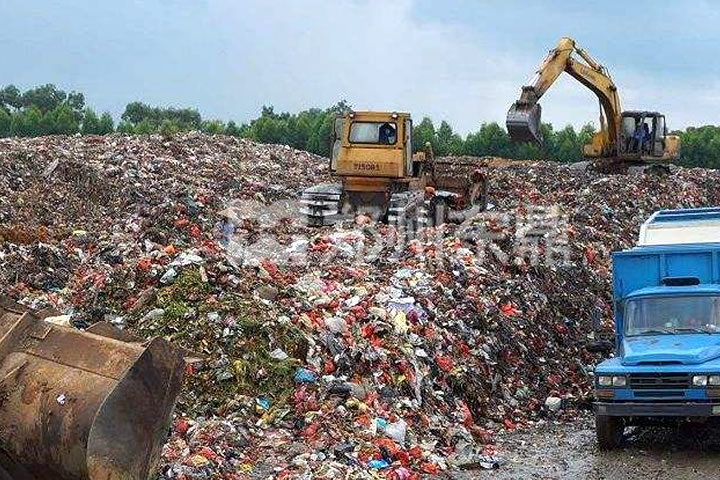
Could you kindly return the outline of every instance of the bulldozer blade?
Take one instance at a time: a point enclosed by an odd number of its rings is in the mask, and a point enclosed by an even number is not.
[[[0,444],[0,478],[19,480],[146,480],[154,475],[171,420],[172,411],[181,386],[184,364],[181,354],[161,337],[142,344],[122,341],[120,335],[112,335],[104,326],[102,336],[48,323],[20,307],[0,301]]]
[[[538,104],[527,104],[516,101],[511,107],[507,114],[506,125],[510,137],[514,142],[525,143],[534,143],[540,145],[543,143],[542,133],[540,127],[541,123],[541,106]]]

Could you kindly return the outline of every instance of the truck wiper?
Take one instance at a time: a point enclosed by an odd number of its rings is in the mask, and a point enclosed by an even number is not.
[[[710,334],[717,333],[712,331],[705,329],[697,327],[680,327],[672,329],[675,332],[692,332]]]
[[[640,331],[640,335],[649,335],[658,334],[671,335],[675,332],[674,331],[669,329],[648,329],[650,330],[645,330],[641,332]]]

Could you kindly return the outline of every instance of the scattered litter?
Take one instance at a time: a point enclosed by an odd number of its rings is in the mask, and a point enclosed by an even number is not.
[[[394,231],[363,216],[338,228],[309,228],[296,222],[295,210],[282,210],[304,187],[328,179],[328,160],[287,147],[191,133],[164,140],[161,136],[51,137],[0,140],[0,287],[4,293],[35,309],[53,311],[50,321],[82,329],[105,318],[144,340],[161,335],[199,359],[186,367],[187,382],[178,403],[176,420],[162,454],[160,478],[362,478],[374,476],[411,480],[426,475],[441,475],[453,468],[498,468],[502,462],[488,447],[498,432],[520,429],[545,418],[574,419],[577,405],[591,396],[590,366],[599,359],[582,348],[595,320],[602,331],[612,332],[610,252],[634,244],[640,220],[659,208],[717,205],[718,171],[678,169],[668,176],[623,175],[601,176],[546,162],[520,162],[489,170],[490,196],[495,207],[459,225],[445,225],[396,249]],[[253,213],[252,219],[241,216],[242,208]]]

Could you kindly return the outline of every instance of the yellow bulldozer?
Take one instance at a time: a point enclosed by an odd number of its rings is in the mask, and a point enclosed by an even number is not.
[[[331,139],[330,171],[338,178],[337,182],[312,186],[301,193],[301,213],[311,226],[331,225],[357,214],[365,214],[376,220],[415,230],[426,226],[437,225],[447,222],[460,222],[487,207],[487,180],[478,165],[471,162],[446,161],[435,157],[429,144],[425,145],[424,151],[413,154],[412,119],[408,112],[350,112],[335,118]]]
[[[666,165],[678,157],[680,145],[678,136],[669,135],[664,114],[652,111],[622,111],[618,91],[606,68],[597,62],[571,38],[563,37],[543,61],[529,85],[523,86],[520,99],[512,105],[507,115],[506,125],[511,139],[518,142],[531,142],[542,144],[540,99],[564,71],[592,91],[598,97],[600,105],[600,129],[583,149],[584,156],[600,171],[624,171],[631,167],[667,171]]]
[[[0,447],[0,480],[147,480],[154,477],[162,448],[167,436],[176,399],[180,389],[184,368],[182,354],[161,338],[141,342],[108,323],[98,323],[83,331],[51,323],[9,299],[0,296]]]

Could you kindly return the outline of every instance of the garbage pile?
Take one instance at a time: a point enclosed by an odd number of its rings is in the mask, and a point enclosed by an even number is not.
[[[591,367],[598,359],[583,348],[597,322],[604,331],[611,331],[610,252],[633,245],[641,222],[655,209],[718,204],[717,171],[678,169],[669,176],[632,175],[602,176],[547,162],[494,167],[478,159],[490,180],[490,209],[461,225],[447,225],[418,232],[398,231],[360,216],[335,227],[307,228],[293,214],[294,201],[302,188],[326,179],[328,160],[281,146],[260,145],[239,139],[190,134],[173,138],[119,136],[0,140],[0,289],[33,308],[51,308],[79,329],[103,319],[145,337],[164,336],[188,351],[186,382],[163,458],[161,478],[194,479],[216,478],[383,477],[404,480],[460,468],[496,468],[502,463],[493,440],[497,432],[517,429],[544,418],[572,419],[591,397]]]

